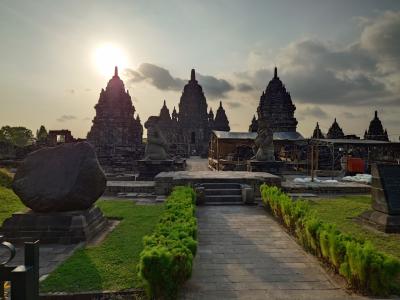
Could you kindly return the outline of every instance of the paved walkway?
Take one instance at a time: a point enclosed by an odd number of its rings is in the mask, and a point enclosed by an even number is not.
[[[199,236],[199,246],[194,266],[192,277],[185,285],[181,298],[186,299],[337,299],[362,299],[354,296],[352,297],[331,281],[316,259],[305,253],[302,249],[262,207],[250,206],[204,206],[198,208]]]
[[[39,252],[39,274],[40,278],[49,274],[60,264],[72,255],[76,249],[81,245],[79,244],[64,245],[52,244],[48,244],[46,245],[40,245]],[[24,253],[23,246],[18,246],[16,249],[16,255],[13,259],[8,265],[13,266],[22,265],[24,262]],[[6,260],[4,259],[8,257],[8,251],[2,247],[0,250],[0,261]]]

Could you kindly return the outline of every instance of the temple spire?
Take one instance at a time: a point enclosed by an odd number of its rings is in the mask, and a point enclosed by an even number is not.
[[[195,75],[195,69],[192,69],[191,72],[191,81],[195,81],[196,80]]]
[[[379,118],[378,117],[378,113],[376,109],[375,111],[375,119]]]
[[[114,75],[116,77],[118,77],[118,68],[119,67],[115,66]]]
[[[163,106],[166,107],[166,100],[164,98],[164,101]]]
[[[220,108],[222,108],[222,101],[220,101]]]
[[[274,72],[274,78],[277,78],[277,68],[275,65]]]

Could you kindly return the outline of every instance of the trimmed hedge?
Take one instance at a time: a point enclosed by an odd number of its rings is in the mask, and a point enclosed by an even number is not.
[[[0,186],[8,188],[11,188],[12,182],[12,176],[4,169],[0,169]]]
[[[139,272],[139,276],[144,282],[149,298],[162,299],[176,299],[179,287],[191,276],[193,259],[197,250],[197,221],[195,217],[195,207],[196,195],[193,189],[188,187],[176,187],[167,199],[165,203],[166,209],[155,229],[152,235],[144,236],[144,250],[140,253]]]
[[[294,201],[286,194],[276,187],[267,186],[265,184],[260,187],[263,202],[266,207],[270,209],[273,214],[292,234],[296,236],[305,249],[317,256],[345,278],[350,286],[355,289],[375,295],[387,295],[400,292],[400,261],[396,258],[378,251],[367,241],[360,241],[350,236],[343,234],[333,225],[325,222],[318,218],[310,207],[307,201],[303,200]]]

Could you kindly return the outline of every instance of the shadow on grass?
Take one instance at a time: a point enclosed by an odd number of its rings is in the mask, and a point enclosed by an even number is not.
[[[87,255],[85,249],[78,249],[74,255],[74,259],[67,263],[65,262],[59,266],[56,271],[50,274],[42,284],[41,283],[40,290],[42,292],[47,292],[54,291],[54,286],[59,291],[71,292],[80,291],[84,288],[90,286],[90,289],[94,291],[103,289],[103,279],[98,270],[98,266],[94,263],[89,255]]]

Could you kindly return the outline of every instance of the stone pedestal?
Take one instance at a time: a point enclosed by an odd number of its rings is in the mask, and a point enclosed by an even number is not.
[[[371,194],[372,194],[372,210],[364,213],[359,217],[361,221],[373,226],[382,231],[389,233],[400,233],[400,165],[391,165],[377,164],[372,166],[371,172],[372,178]]]
[[[103,215],[99,208],[93,206],[87,210],[64,212],[38,213],[31,211],[24,213],[16,213],[4,221],[2,228],[0,230],[1,234],[4,234],[7,241],[14,243],[23,243],[21,242],[40,240],[40,244],[71,244],[86,241],[91,239],[104,230],[107,224],[107,220]]]
[[[139,174],[138,180],[154,180],[156,175],[162,172],[180,171],[185,168],[185,160],[174,161],[176,160],[138,160],[137,163]]]
[[[250,160],[247,164],[247,170],[250,172],[265,172],[270,173],[276,175],[280,175],[282,172],[282,170],[284,162],[278,161],[267,161]]]
[[[374,210],[370,210],[370,211],[365,212],[359,217],[362,221],[368,225],[372,226],[381,231],[388,233],[400,233],[400,215],[391,215],[378,211]]]

